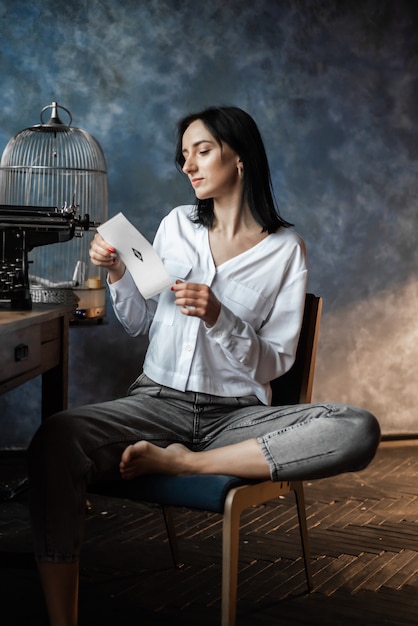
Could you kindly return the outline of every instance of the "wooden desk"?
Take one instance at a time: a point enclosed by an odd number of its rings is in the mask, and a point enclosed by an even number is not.
[[[68,350],[70,314],[73,310],[74,306],[49,304],[34,304],[32,311],[15,311],[0,309],[0,395],[7,392],[42,374],[42,404],[41,411],[42,419],[54,413],[67,407],[68,395]]]

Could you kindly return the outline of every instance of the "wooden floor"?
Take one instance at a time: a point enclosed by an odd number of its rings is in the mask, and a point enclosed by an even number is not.
[[[354,625],[418,625],[418,441],[383,442],[375,459],[366,471],[304,484],[315,589],[307,596],[293,493],[273,505],[256,507],[244,514],[240,552],[239,593],[237,626]],[[93,510],[87,517],[85,542],[82,556],[80,626],[160,626],[178,623],[189,626],[217,626],[220,622],[220,516],[179,509],[175,517],[185,564],[181,570],[173,569],[161,514],[158,508],[94,495],[92,499]],[[5,626],[42,626],[46,622],[36,571],[32,561],[26,490],[8,501],[10,490],[17,487],[24,476],[22,459],[0,454],[2,500],[0,522],[1,622]]]

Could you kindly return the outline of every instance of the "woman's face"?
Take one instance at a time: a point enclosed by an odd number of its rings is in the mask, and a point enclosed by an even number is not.
[[[219,144],[208,130],[201,120],[195,120],[185,131],[182,140],[182,150],[185,161],[183,167],[183,172],[188,176],[197,197],[201,200],[212,198],[216,201],[233,193],[241,188],[241,180],[238,173],[239,156],[225,143]]]

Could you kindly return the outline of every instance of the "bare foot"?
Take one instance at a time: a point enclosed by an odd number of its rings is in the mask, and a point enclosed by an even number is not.
[[[165,448],[159,447],[147,441],[140,441],[127,447],[122,454],[120,465],[120,472],[123,479],[130,480],[140,475],[153,474],[158,474],[175,475],[187,473],[185,462],[185,457],[193,453],[186,447],[181,444],[177,443],[172,444]]]

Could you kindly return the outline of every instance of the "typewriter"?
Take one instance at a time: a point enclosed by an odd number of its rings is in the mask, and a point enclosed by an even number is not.
[[[78,214],[78,207],[73,203],[70,207],[65,204],[62,208],[8,205],[0,205],[0,303],[8,303],[12,310],[29,310],[33,307],[30,289],[28,267],[28,254],[34,247],[71,240],[75,236],[81,236],[82,232],[95,227],[99,224],[90,221],[89,214],[81,218]]]

